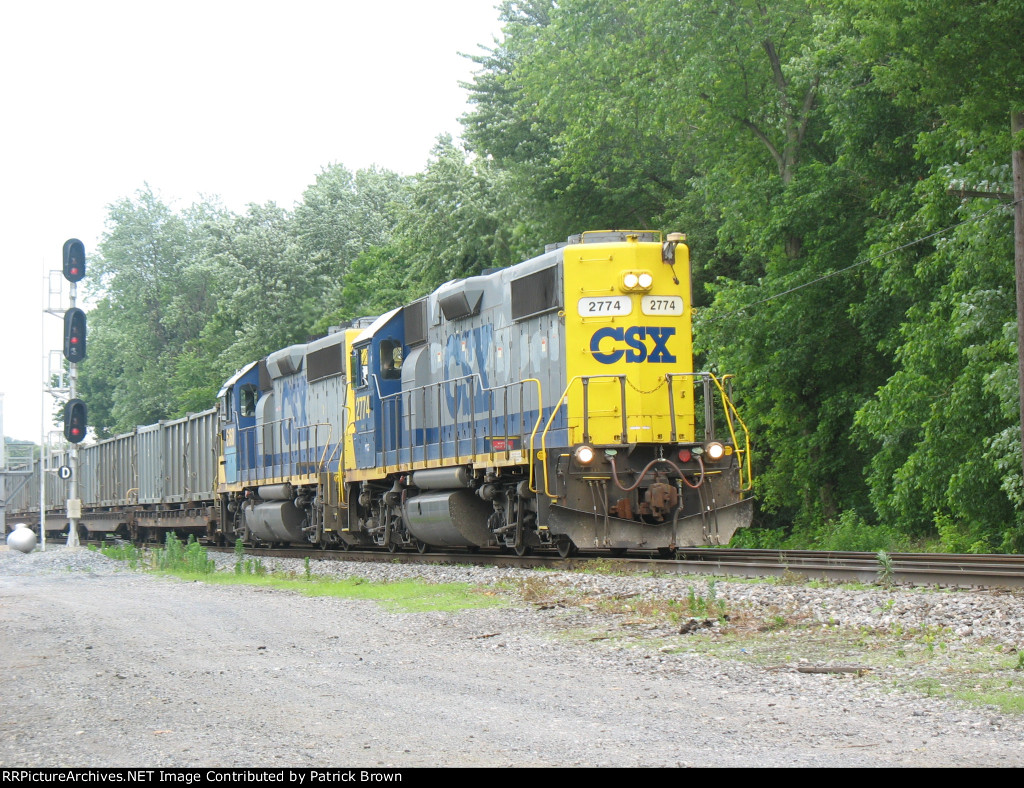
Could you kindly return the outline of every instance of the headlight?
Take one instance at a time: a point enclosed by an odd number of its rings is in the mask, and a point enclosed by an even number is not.
[[[634,273],[626,273],[623,279],[623,283],[625,287],[631,289],[637,287],[639,281],[638,276]]]
[[[591,446],[583,445],[576,449],[574,456],[577,462],[582,465],[589,465],[594,459],[596,454],[594,449]]]
[[[726,453],[724,445],[717,442],[712,442],[705,445],[705,450],[707,457],[713,461],[720,460]]]
[[[638,278],[638,283],[640,287],[646,289],[650,288],[653,284],[653,276],[649,273],[645,273],[640,274]]]

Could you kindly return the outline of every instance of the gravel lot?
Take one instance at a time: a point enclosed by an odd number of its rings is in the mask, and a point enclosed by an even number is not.
[[[565,592],[562,603],[535,604],[516,598],[511,606],[450,613],[389,613],[375,602],[304,596],[284,591],[192,583],[136,572],[93,551],[52,547],[26,556],[0,546],[0,766],[155,767],[221,766],[308,767],[518,766],[918,766],[1024,766],[1024,717],[892,689],[891,683],[843,674],[798,672],[800,657],[772,667],[676,647],[687,638],[716,638],[712,629],[680,637],[676,623],[640,621],[603,609],[600,599],[680,598],[711,593],[706,581],[501,569],[313,562],[313,573],[353,574],[373,580],[413,576],[482,584],[535,582]],[[799,617],[810,655],[818,632],[829,628],[942,631],[943,658],[997,645],[1008,655],[1024,647],[1024,599],[1018,594],[861,591],[718,581],[713,592],[732,609]],[[847,654],[816,654],[810,665],[843,665]],[[302,574],[302,563],[273,562]],[[889,666],[894,675],[916,667]],[[219,562],[233,566],[233,556],[217,556]]]

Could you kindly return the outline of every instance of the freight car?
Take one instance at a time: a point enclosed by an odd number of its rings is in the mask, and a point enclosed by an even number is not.
[[[135,541],[162,540],[165,533],[174,532],[180,536],[206,539],[217,532],[216,477],[219,460],[219,410],[211,409],[200,413],[136,428],[130,432],[79,447],[79,492],[83,508],[79,524],[79,538],[100,538],[111,535]],[[51,538],[68,533],[67,484],[52,473],[44,473],[45,486],[44,499],[46,531]],[[8,502],[8,520],[24,522],[38,527],[40,495],[39,459],[27,484]],[[51,460],[52,468],[68,465],[67,453],[57,453]]]
[[[327,547],[379,546],[388,549],[447,547],[510,549],[518,554],[550,547],[566,557],[579,548],[671,552],[677,547],[724,543],[751,521],[749,442],[731,398],[730,379],[693,371],[689,251],[682,236],[645,231],[600,231],[578,235],[521,264],[446,283],[428,296],[378,317],[362,319],[321,339],[279,350],[237,372],[221,389],[216,409],[175,422],[161,422],[83,449],[83,522],[90,531],[118,531],[136,537],[172,530],[220,542],[309,544]]]

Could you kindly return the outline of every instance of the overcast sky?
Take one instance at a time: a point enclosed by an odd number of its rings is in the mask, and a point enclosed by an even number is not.
[[[500,28],[493,0],[279,0],[179,0],[173,3],[115,0],[6,3],[0,13],[0,101],[4,110],[0,167],[0,229],[4,256],[0,304],[3,338],[0,374],[5,434],[38,442],[42,429],[42,407],[55,401],[42,393],[44,348],[60,349],[62,320],[44,313],[48,271],[61,267],[61,249],[66,238],[81,238],[89,254],[103,233],[107,205],[149,184],[167,202],[180,209],[203,196],[220,196],[228,208],[241,212],[248,203],[272,201],[290,209],[324,166],[337,162],[353,170],[376,164],[408,175],[422,170],[438,134],[459,132],[458,118],[467,108],[459,81],[470,78],[474,64],[460,55],[490,44]],[[67,307],[67,282],[55,309]]]

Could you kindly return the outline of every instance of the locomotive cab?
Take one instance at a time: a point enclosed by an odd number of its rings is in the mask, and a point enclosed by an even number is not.
[[[402,427],[400,401],[402,360],[404,356],[404,323],[402,309],[395,309],[380,317],[353,342],[350,358],[350,379],[354,388],[355,424],[354,448],[356,468],[363,469],[388,465],[388,456],[394,454],[399,446]]]
[[[220,428],[223,450],[221,464],[221,485],[237,485],[240,481],[240,471],[254,469],[256,462],[256,447],[253,432],[256,422],[256,408],[260,391],[259,378],[260,362],[253,362],[240,370],[225,383],[218,395],[220,411]]]

